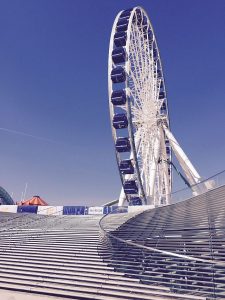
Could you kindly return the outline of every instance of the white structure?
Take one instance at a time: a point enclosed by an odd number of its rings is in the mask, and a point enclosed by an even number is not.
[[[200,176],[177,142],[170,130],[167,98],[160,55],[153,29],[149,18],[144,10],[140,6],[135,8],[123,11],[118,14],[113,24],[109,49],[108,76],[109,101],[112,132],[116,150],[116,156],[123,188],[119,200],[119,205],[123,205],[125,200],[138,204],[139,203],[152,204],[156,206],[170,203],[170,197],[172,186],[171,149],[176,156],[190,185],[194,185],[200,182]],[[197,188],[193,188],[193,193],[198,193]]]

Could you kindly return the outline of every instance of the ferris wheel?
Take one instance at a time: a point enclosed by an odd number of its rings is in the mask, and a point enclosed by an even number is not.
[[[126,200],[132,204],[151,204],[155,206],[169,204],[172,185],[172,149],[175,154],[190,184],[194,185],[202,180],[199,175],[187,157],[170,131],[170,126],[167,97],[160,55],[152,25],[148,16],[144,9],[139,6],[131,9],[120,11],[114,22],[112,30],[109,49],[108,74],[109,103],[111,124],[117,162],[122,185],[119,201],[119,206],[123,205]]]

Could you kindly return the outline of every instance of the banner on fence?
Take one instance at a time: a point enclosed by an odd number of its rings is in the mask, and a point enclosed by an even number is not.
[[[89,207],[88,210],[88,214],[93,215],[98,215],[101,214],[99,215],[103,214],[103,207],[99,206],[101,207],[96,207],[98,206],[94,207]]]
[[[0,205],[0,211],[3,212],[17,213],[17,205]]]
[[[21,205],[23,206],[18,206],[17,209],[17,213],[32,213],[37,214],[38,206],[36,205],[28,205],[30,206],[23,205],[25,206]]]
[[[0,212],[23,213],[35,213],[43,215],[88,215],[86,214],[93,215],[101,215],[111,213],[118,213],[137,212],[142,211],[148,209],[153,209],[154,207],[153,205],[133,206],[125,206],[121,207],[115,206],[95,206],[91,207],[83,206],[28,206],[6,205],[0,205]]]
[[[64,206],[63,209],[63,215],[86,215],[88,212],[88,208],[85,206]]]
[[[38,209],[37,213],[43,215],[62,215],[63,211],[63,206],[39,206]]]

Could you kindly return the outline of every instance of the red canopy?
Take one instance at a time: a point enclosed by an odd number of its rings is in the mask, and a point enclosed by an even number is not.
[[[21,201],[22,202],[16,203],[19,205],[27,205],[25,206],[31,205],[35,205],[44,206],[49,205],[39,196],[34,196],[30,199]]]

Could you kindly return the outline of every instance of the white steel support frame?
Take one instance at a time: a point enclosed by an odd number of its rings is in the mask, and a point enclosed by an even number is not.
[[[163,194],[166,199],[166,203],[170,203],[170,197],[172,186],[171,178],[170,174],[172,170],[171,169],[171,165],[168,165],[168,159],[166,151],[166,148],[164,147],[165,143],[165,134],[163,129],[162,126],[160,128],[159,126],[161,141],[160,147],[161,151],[161,157],[162,171],[162,175],[164,179],[164,187],[165,189]],[[169,161],[173,160],[172,159],[171,154],[170,152]],[[169,171],[169,174],[168,172]]]
[[[199,174],[187,156],[184,152],[172,133],[164,124],[163,128],[172,148],[174,153],[182,168],[188,181],[192,187],[193,193],[195,195],[205,191],[206,188],[206,190],[211,188],[211,185],[207,182],[200,186],[196,185],[201,182],[201,178]]]
[[[192,185],[199,183],[201,181],[201,177],[200,176],[188,158],[182,149],[170,130],[164,125],[163,127],[166,135],[175,154],[185,174],[188,179],[189,183]]]
[[[109,49],[108,72],[108,83],[110,115],[113,139],[115,144],[118,137],[128,137],[131,145],[131,152],[126,154],[116,152],[118,166],[123,159],[131,159],[135,170],[134,174],[130,174],[124,175],[120,173],[121,180],[123,185],[126,180],[135,180],[138,186],[138,193],[136,196],[140,197],[145,204],[152,204],[156,206],[169,204],[172,186],[171,153],[172,148],[186,176],[191,185],[198,183],[201,179],[199,175],[179,145],[170,131],[169,126],[169,116],[165,85],[159,51],[152,26],[146,12],[140,7],[136,7],[130,11],[128,27],[126,32],[127,36],[126,45],[124,46],[127,58],[125,63],[115,64],[112,59],[112,52],[116,47],[114,43],[114,37],[118,21],[123,11],[118,14],[113,25],[111,36]],[[127,97],[126,104],[119,107],[114,106],[111,101],[112,92],[119,89],[125,89]],[[118,66],[123,67],[126,72],[126,81],[122,84],[113,84],[111,78],[111,71]],[[113,116],[118,113],[125,113],[128,120],[128,126],[127,130],[115,129],[113,126]],[[119,206],[122,206],[130,196],[125,194],[122,187],[119,200]]]

